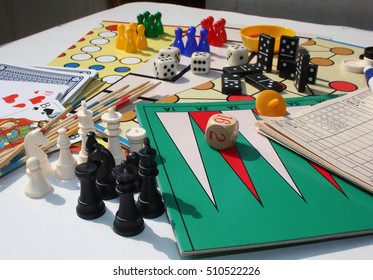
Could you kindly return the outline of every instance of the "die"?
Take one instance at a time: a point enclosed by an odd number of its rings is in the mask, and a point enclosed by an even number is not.
[[[155,76],[160,79],[166,79],[170,80],[177,75],[177,62],[172,57],[168,56],[167,57],[157,56],[154,61],[154,68],[153,68]]]
[[[169,47],[164,47],[159,51],[158,55],[162,57],[168,57],[168,56],[173,58],[178,64],[180,63],[181,53],[179,48],[171,46],[167,46]]]
[[[210,53],[206,52],[195,52],[192,54],[191,63],[191,67],[192,73],[197,74],[208,74],[210,70],[211,61],[211,57]]]
[[[215,114],[210,117],[207,124],[205,132],[205,138],[210,147],[217,150],[223,150],[231,148],[235,145],[239,130],[239,124],[236,118],[227,114],[218,113],[220,114]]]
[[[230,45],[227,49],[227,57],[226,57],[228,65],[232,66],[236,66],[243,65],[248,63],[248,50],[245,46],[239,45]]]

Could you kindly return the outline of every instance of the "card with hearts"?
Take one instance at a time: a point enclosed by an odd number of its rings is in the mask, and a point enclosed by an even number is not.
[[[0,115],[4,116],[5,115],[13,114],[25,109],[31,108],[45,102],[55,100],[58,94],[63,94],[69,88],[65,85],[46,84],[30,82],[20,82],[8,81],[0,80]]]

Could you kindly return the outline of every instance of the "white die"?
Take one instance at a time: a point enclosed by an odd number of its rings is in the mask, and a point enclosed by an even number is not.
[[[204,52],[195,52],[192,54],[191,61],[191,69],[194,74],[208,74],[210,70],[211,58],[211,57],[210,53]]]
[[[228,65],[232,66],[236,66],[243,65],[248,63],[248,50],[245,46],[239,45],[230,45],[227,50],[227,61]]]
[[[178,63],[180,63],[181,54],[179,48],[171,46],[167,47],[161,48],[158,54],[159,56],[164,57],[168,57],[168,56],[173,58]]]
[[[173,58],[169,56],[167,57],[157,56],[154,61],[154,68],[153,68],[155,76],[160,79],[166,79],[170,80],[171,79],[177,74],[177,62]]]

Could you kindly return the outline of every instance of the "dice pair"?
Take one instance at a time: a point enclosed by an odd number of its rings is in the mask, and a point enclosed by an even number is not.
[[[155,76],[160,79],[170,80],[177,75],[177,67],[180,61],[181,54],[179,49],[175,47],[164,47],[159,51],[158,56],[155,58],[154,63],[154,68],[153,68]]]

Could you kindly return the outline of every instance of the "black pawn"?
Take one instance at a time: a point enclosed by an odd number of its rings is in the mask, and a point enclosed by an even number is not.
[[[100,196],[95,185],[95,179],[97,171],[97,167],[94,163],[86,162],[77,165],[75,169],[75,173],[80,182],[80,195],[78,199],[78,205],[76,206],[76,210],[77,214],[80,218],[88,220],[95,219],[101,216],[105,213],[106,209],[105,205]]]
[[[96,179],[96,186],[100,195],[103,200],[109,200],[118,197],[118,195],[116,192],[116,183],[114,177],[113,179],[112,170],[115,166],[115,160],[111,152],[106,148],[102,144],[97,143],[93,146],[97,149],[91,154],[91,160],[101,162],[97,172]]]
[[[136,174],[126,161],[122,161],[122,163],[113,168],[112,172],[114,177],[116,181],[116,190],[120,198],[120,202],[118,211],[116,212],[116,216],[113,225],[113,230],[119,235],[127,237],[136,235],[144,230],[144,221],[141,215],[136,206],[133,194],[133,192],[135,185]]]
[[[163,214],[165,210],[165,207],[163,202],[162,197],[157,187],[156,181],[156,177],[159,172],[157,168],[156,157],[156,150],[150,147],[150,143],[147,137],[144,140],[144,148],[139,151],[140,160],[139,167],[139,174],[141,178],[142,182],[141,191],[137,202],[137,206],[140,212],[144,218],[155,218]]]
[[[140,162],[139,154],[136,152],[130,152],[127,156],[126,158],[127,162],[129,165],[133,170],[136,175],[135,182],[134,192],[139,192],[141,191],[141,187],[142,177],[138,175],[139,167],[139,160]]]

